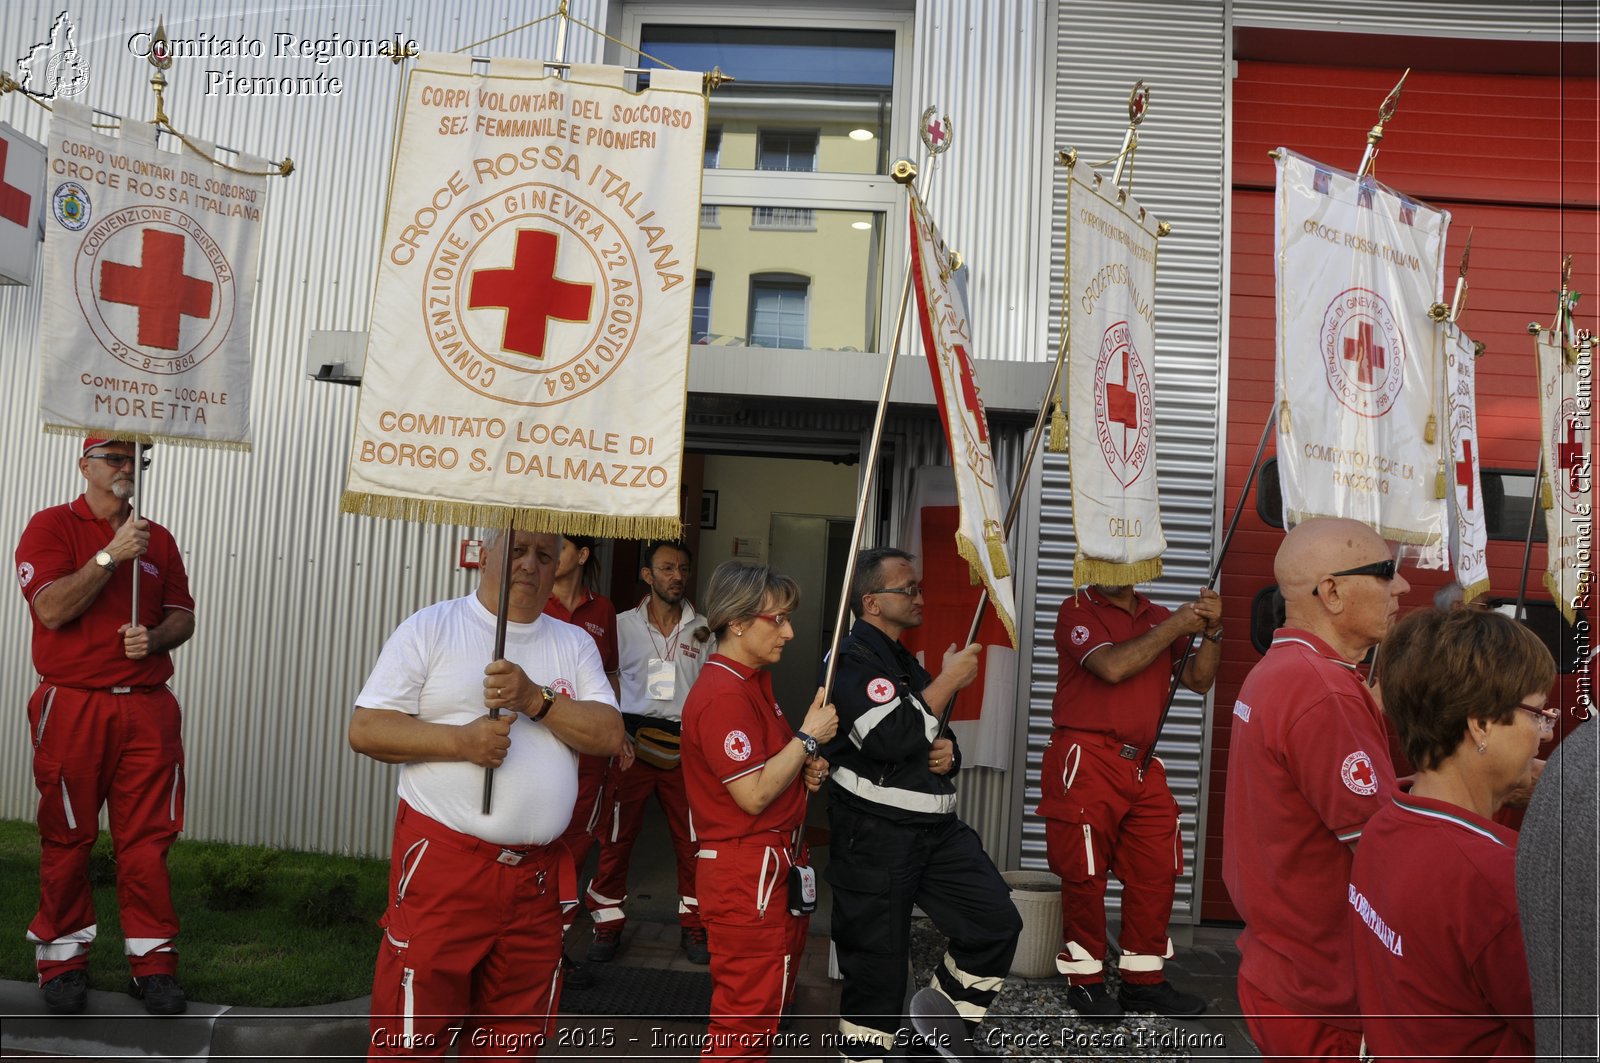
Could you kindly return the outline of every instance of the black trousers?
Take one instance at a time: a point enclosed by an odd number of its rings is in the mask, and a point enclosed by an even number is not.
[[[830,862],[824,874],[832,889],[832,935],[843,980],[840,1014],[841,1050],[848,1059],[883,1059],[906,1023],[903,1016],[912,907],[920,907],[949,940],[948,951],[933,980],[971,1025],[981,1020],[999,991],[1010,966],[1021,930],[1021,918],[1009,897],[1010,891],[971,828],[954,816],[929,826],[897,824],[836,799],[830,805]]]

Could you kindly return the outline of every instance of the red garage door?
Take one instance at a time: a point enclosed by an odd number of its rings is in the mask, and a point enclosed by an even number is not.
[[[1465,331],[1488,346],[1477,367],[1484,466],[1532,470],[1537,460],[1537,409],[1529,321],[1551,321],[1562,253],[1575,255],[1574,288],[1597,293],[1597,80],[1507,73],[1477,74],[1414,68],[1382,145],[1376,176],[1388,185],[1451,212],[1445,293],[1448,298],[1469,229],[1474,231]],[[1274,349],[1271,149],[1284,146],[1340,169],[1355,170],[1379,105],[1397,79],[1398,70],[1240,60],[1233,105],[1232,234],[1227,465],[1223,497],[1231,515],[1271,407]],[[1229,637],[1217,683],[1201,915],[1204,920],[1238,919],[1220,875],[1230,710],[1244,677],[1260,656],[1245,637]],[[1272,583],[1271,562],[1282,534],[1256,515],[1254,490],[1222,572],[1229,635],[1248,632],[1252,598]],[[1489,549],[1494,594],[1515,595],[1522,561],[1522,543],[1494,542]],[[1429,573],[1418,577],[1404,607],[1426,605],[1445,577]],[[1413,65],[1445,47],[1436,40],[1407,44]],[[1580,303],[1580,322],[1592,325],[1598,293]],[[1361,40],[1341,35],[1322,35],[1358,56]],[[1534,597],[1544,597],[1537,578],[1544,562],[1542,549],[1533,558]]]

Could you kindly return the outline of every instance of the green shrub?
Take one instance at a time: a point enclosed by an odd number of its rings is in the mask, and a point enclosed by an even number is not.
[[[272,877],[272,871],[279,854],[275,851],[257,846],[248,846],[207,853],[199,859],[200,880],[199,891],[203,903],[212,911],[236,911],[255,907],[260,903]]]
[[[358,877],[352,872],[346,872],[308,886],[300,894],[296,901],[295,907],[306,925],[324,928],[371,922],[372,913],[358,904],[357,897]]]

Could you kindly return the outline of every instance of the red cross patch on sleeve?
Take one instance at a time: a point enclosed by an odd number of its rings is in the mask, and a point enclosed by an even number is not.
[[[1370,757],[1363,750],[1357,750],[1345,758],[1341,768],[1341,777],[1348,789],[1361,796],[1370,796],[1376,793],[1378,788],[1378,778]]]
[[[742,762],[748,759],[752,752],[752,747],[748,736],[741,730],[735,730],[728,733],[724,740],[723,746],[725,754],[732,760]]]
[[[867,696],[876,704],[884,704],[894,699],[896,695],[897,687],[891,680],[879,676],[868,683],[866,689]]]

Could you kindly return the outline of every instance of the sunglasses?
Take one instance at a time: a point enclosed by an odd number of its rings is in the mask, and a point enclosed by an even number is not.
[[[1391,557],[1383,560],[1330,573],[1325,578],[1348,576],[1370,575],[1388,582],[1393,580],[1397,574],[1398,562]],[[1319,587],[1313,587],[1313,596],[1317,595]]]
[[[132,468],[135,458],[131,455],[103,454],[90,454],[84,456],[88,460],[98,460],[104,462],[112,469]],[[143,456],[139,459],[140,469],[148,469],[151,464],[151,457]]]

